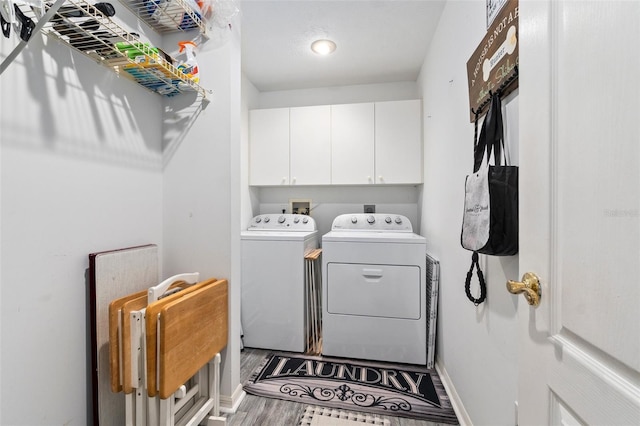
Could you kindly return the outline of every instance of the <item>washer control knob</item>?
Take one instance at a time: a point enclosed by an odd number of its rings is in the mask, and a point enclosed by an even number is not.
[[[373,215],[369,215],[367,218],[367,222],[370,224],[376,223],[375,222],[375,217]]]
[[[295,224],[299,223],[300,219],[298,216],[295,216],[293,221],[295,222],[293,223],[297,223]]]
[[[392,219],[388,216],[385,218],[385,222],[388,224],[391,224],[392,223]]]
[[[267,216],[264,218],[264,222],[266,223],[270,222],[270,218],[271,217]]]
[[[402,222],[401,216],[400,218],[399,216],[395,218],[395,223],[399,225],[403,223]]]
[[[285,217],[281,215],[280,217],[279,215],[278,222],[279,223],[281,224],[285,222]]]
[[[309,221],[308,217],[304,217],[302,220],[303,224],[307,224]]]
[[[357,224],[357,218],[356,216],[352,216],[351,219],[351,223],[355,224],[356,222]]]
[[[255,220],[256,223],[260,223],[262,220],[262,218],[260,217],[256,217]]]

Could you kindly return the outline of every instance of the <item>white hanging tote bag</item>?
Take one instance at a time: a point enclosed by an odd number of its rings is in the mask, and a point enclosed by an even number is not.
[[[489,239],[490,223],[490,201],[488,171],[489,169],[486,149],[480,164],[473,174],[467,175],[465,182],[465,192],[464,209],[461,240],[462,246],[466,249],[476,252],[486,245]]]

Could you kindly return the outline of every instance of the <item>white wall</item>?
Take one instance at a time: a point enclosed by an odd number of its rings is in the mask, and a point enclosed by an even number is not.
[[[157,96],[122,78],[54,41],[35,34],[29,46],[0,77],[0,107],[1,197],[0,226],[2,238],[1,277],[1,408],[0,425],[89,425],[89,404],[91,400],[88,289],[86,273],[89,253],[151,243],[162,245],[162,192],[161,107]],[[2,36],[2,58],[14,45]]]
[[[209,104],[194,116],[192,109],[187,106],[182,110],[184,100],[181,96],[168,103],[170,110],[179,117],[168,120],[165,115],[165,149],[163,224],[165,248],[164,263],[165,276],[186,272],[200,272],[202,278],[214,277],[227,279],[229,283],[229,342],[222,354],[222,374],[221,393],[224,398],[223,404],[232,404],[231,399],[239,393],[240,331],[239,327],[240,283],[237,263],[239,259],[240,216],[241,100],[240,29],[236,24],[227,44],[213,49],[205,47],[197,54],[201,85],[212,91]],[[173,35],[176,43],[183,35]],[[172,139],[167,139],[166,135],[177,135]],[[191,119],[189,126],[183,125]],[[177,123],[175,130],[172,123]]]
[[[476,308],[465,296],[464,283],[471,260],[471,253],[460,247],[460,234],[463,206],[465,177],[473,169],[473,124],[469,123],[469,113],[466,62],[486,33],[484,1],[448,1],[423,66],[419,81],[422,87],[425,136],[425,180],[421,213],[422,233],[428,240],[428,251],[441,261],[441,273],[438,330],[438,362],[446,370],[473,424],[479,425],[516,424],[515,403],[517,396],[517,368],[516,299],[505,291],[505,281],[518,275],[518,257],[490,258],[483,267],[487,284],[487,301]],[[503,103],[507,132],[507,141],[510,145],[512,161],[517,159],[518,112],[516,95]],[[472,291],[477,294],[477,279],[474,274]]]
[[[388,186],[324,186],[268,187],[260,188],[259,192],[261,202],[257,214],[274,213],[281,213],[283,208],[290,214],[289,199],[312,199],[310,214],[316,222],[320,237],[331,230],[331,225],[335,217],[341,214],[356,213],[364,213],[364,204],[375,204],[377,213],[387,213],[400,214],[408,217],[416,232],[419,228],[418,199],[420,186]]]
[[[241,199],[241,230],[246,228],[251,220],[258,212],[259,207],[258,192],[258,188],[249,187],[249,111],[252,105],[258,105],[258,100],[259,92],[243,73],[242,78],[242,105],[241,109],[242,113],[242,117],[241,121],[242,125],[241,129],[242,133],[241,140],[241,183],[240,187]]]

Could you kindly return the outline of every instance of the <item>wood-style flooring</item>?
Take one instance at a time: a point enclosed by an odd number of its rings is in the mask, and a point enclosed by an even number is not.
[[[247,394],[234,414],[227,414],[227,425],[232,426],[297,426],[304,412],[305,408],[308,404],[285,401],[277,399],[260,397]],[[267,355],[269,351],[257,349],[245,348],[241,354],[241,383],[245,383],[248,378],[258,365]],[[390,421],[390,426],[446,426],[442,424],[398,417],[380,416]]]

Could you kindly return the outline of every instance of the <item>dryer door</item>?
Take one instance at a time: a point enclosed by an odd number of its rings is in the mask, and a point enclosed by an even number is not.
[[[421,310],[420,275],[420,268],[416,266],[365,264],[329,263],[327,267],[327,311],[332,314],[339,314],[363,316],[409,319],[419,319]]]

